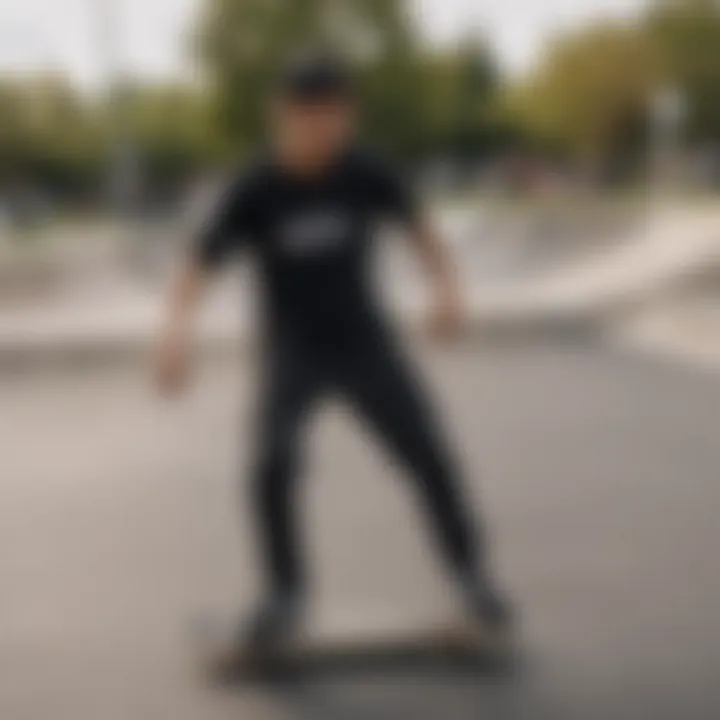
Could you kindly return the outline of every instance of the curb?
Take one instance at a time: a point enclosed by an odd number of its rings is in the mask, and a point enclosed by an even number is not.
[[[28,373],[44,370],[66,370],[91,369],[138,364],[149,362],[155,340],[155,327],[147,326],[132,331],[100,334],[96,332],[78,333],[63,336],[56,334],[0,337],[0,374]],[[495,342],[531,341],[535,339],[580,340],[596,339],[603,336],[607,329],[606,318],[594,314],[558,313],[546,316],[516,315],[497,316],[479,313],[472,317],[463,339],[466,343],[484,340]],[[252,333],[226,329],[201,332],[195,346],[199,354],[206,359],[239,356],[255,347],[255,337]],[[423,334],[418,316],[405,314],[396,325],[413,340],[422,341]]]

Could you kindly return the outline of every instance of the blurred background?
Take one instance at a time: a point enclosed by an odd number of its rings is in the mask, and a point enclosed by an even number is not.
[[[711,0],[202,0],[4,0],[0,5],[0,662],[0,716],[10,719],[78,718],[430,717],[703,718],[720,713],[719,574],[716,563],[720,404],[720,5]],[[498,566],[522,609],[536,672],[502,684],[459,677],[368,677],[273,698],[258,694],[227,704],[199,689],[185,670],[184,623],[196,607],[223,597],[249,602],[255,585],[247,519],[236,522],[238,437],[244,459],[250,420],[236,421],[252,403],[253,375],[235,362],[252,325],[252,285],[231,276],[220,282],[202,317],[203,382],[188,400],[171,409],[154,400],[143,374],[168,274],[225,173],[249,156],[263,139],[265,87],[288,49],[310,41],[328,42],[354,57],[360,69],[364,134],[415,178],[459,260],[474,322],[470,339],[452,352],[419,348],[498,540]],[[441,579],[400,484],[387,480],[383,456],[354,435],[340,408],[321,421],[307,521],[319,576],[318,617],[430,619],[448,605]],[[379,269],[399,318],[413,320],[424,288],[399,243],[387,243]]]
[[[692,269],[712,275],[706,256],[715,250],[701,224],[709,221],[720,179],[719,18],[716,2],[605,0],[485,3],[468,0],[373,2],[284,2],[200,0],[66,0],[62,3],[7,0],[0,12],[0,330],[8,359],[64,329],[97,344],[98,336],[137,335],[150,323],[159,280],[228,169],[240,163],[264,139],[264,99],[269,79],[290,48],[313,41],[327,42],[353,57],[360,67],[365,136],[415,177],[461,253],[471,292],[495,292],[476,301],[501,322],[534,307],[534,315],[596,313],[619,300],[647,296],[648,287],[673,286]],[[710,327],[712,280],[674,297],[673,307],[633,317],[633,336],[664,345],[692,332],[678,316],[696,309]],[[707,355],[705,338],[683,338],[683,344]],[[409,281],[389,283],[409,303]],[[674,222],[685,229],[660,241]],[[403,273],[401,260],[391,274]]]

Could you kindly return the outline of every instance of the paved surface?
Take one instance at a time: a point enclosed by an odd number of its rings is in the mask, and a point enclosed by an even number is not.
[[[139,371],[5,376],[0,380],[0,717],[6,720],[253,720],[257,718],[470,718],[707,720],[720,714],[720,571],[717,563],[720,448],[720,384],[715,377],[581,347],[518,346],[489,350],[472,349],[424,357],[472,474],[475,501],[482,500],[495,532],[499,568],[523,612],[528,665],[517,677],[502,681],[436,672],[414,675],[410,671],[326,679],[293,687],[222,694],[203,687],[193,669],[188,627],[197,609],[233,601],[247,608],[255,588],[247,514],[236,487],[237,434],[248,428],[252,380],[226,360],[205,366],[199,390],[176,407],[153,401]],[[306,521],[317,574],[317,617],[441,618],[451,602],[406,490],[365,435],[351,432],[353,422],[334,406],[319,417],[312,439],[312,482],[306,483]]]
[[[717,279],[710,276],[704,284],[684,288],[661,301],[641,308],[626,318],[620,328],[620,339],[625,345],[645,352],[674,358],[678,361],[717,372],[720,368],[720,297],[717,291]]]

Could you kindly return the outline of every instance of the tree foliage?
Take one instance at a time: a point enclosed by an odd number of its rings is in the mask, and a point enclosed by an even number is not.
[[[650,101],[658,89],[671,85],[687,98],[687,137],[695,144],[720,138],[720,4],[715,0],[656,0],[632,21],[596,24],[556,37],[531,73],[519,83],[504,84],[488,44],[475,39],[448,50],[428,45],[407,11],[409,0],[202,0],[196,50],[202,61],[201,83],[129,85],[122,90],[121,101],[108,108],[105,97],[83,94],[57,74],[0,79],[0,183],[28,178],[60,195],[99,196],[120,125],[137,155],[147,185],[176,185],[231,151],[242,154],[257,146],[266,132],[265,105],[268,86],[290,49],[321,44],[352,56],[359,68],[364,130],[373,143],[402,159],[451,158],[470,164],[510,145],[534,146],[593,163],[632,156],[643,148],[648,128]]]
[[[421,57],[414,32],[402,2],[394,0],[207,0],[199,37],[199,46],[212,82],[218,121],[228,140],[241,150],[256,145],[265,133],[264,105],[269,86],[278,68],[291,49],[321,45],[349,54],[359,61],[367,127],[370,135],[382,144],[392,146],[401,152],[414,150],[418,143],[419,91],[422,78]]]
[[[148,184],[173,185],[181,184],[192,174],[211,160],[217,151],[206,98],[203,93],[183,85],[140,86],[130,89],[127,101],[128,130],[133,145],[140,160],[142,173]]]
[[[488,45],[475,41],[462,44],[455,52],[435,53],[427,55],[425,62],[423,94],[424,106],[423,110],[425,141],[432,155],[452,154],[456,160],[473,162],[486,153],[494,139],[496,119],[492,114],[493,104],[500,82],[500,75]]]
[[[7,80],[0,84],[0,173],[5,181],[18,179],[30,175],[43,178],[49,183],[69,193],[78,192],[96,184],[97,159],[102,143],[102,123],[92,104],[83,100],[64,78],[53,75]]]
[[[507,94],[506,108],[536,139],[561,147],[574,156],[585,158],[609,158],[636,148],[648,131],[651,98],[659,90],[670,85],[686,99],[688,138],[694,142],[720,139],[720,6],[715,0],[657,0],[634,21],[591,26],[556,40],[530,77]]]
[[[720,5],[714,0],[677,0],[673,2],[658,2],[652,8],[646,21],[646,31],[655,44],[662,61],[662,71],[668,82],[680,89],[685,96],[688,109],[688,136],[695,140],[720,139],[720,30]]]
[[[525,84],[514,90],[508,101],[508,107],[530,133],[548,144],[563,147],[573,155],[591,161],[610,156],[627,149],[628,145],[643,129],[652,92],[658,81],[658,61],[654,48],[643,32],[631,25],[613,23],[594,26],[556,41],[541,64]]]

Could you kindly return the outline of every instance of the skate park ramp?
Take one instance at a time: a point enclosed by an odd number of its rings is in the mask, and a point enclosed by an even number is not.
[[[468,273],[468,263],[462,266],[465,271],[464,282],[470,289],[475,319],[482,323],[512,326],[568,322],[576,323],[612,320],[639,305],[650,303],[703,276],[720,263],[720,212],[713,209],[698,210],[679,207],[649,207],[644,217],[622,235],[606,246],[592,246],[565,259],[557,259],[552,267],[544,267],[539,272],[528,269],[515,277],[486,282],[473,282]]]
[[[640,311],[664,303],[679,288],[698,282],[720,264],[720,212],[710,207],[685,207],[681,204],[649,206],[640,216],[606,234],[576,228],[558,246],[546,228],[528,233],[500,227],[475,211],[439,212],[443,234],[454,244],[464,286],[470,300],[472,325],[480,331],[517,332],[559,330],[628,334],[628,320]],[[92,271],[68,283],[73,292],[31,305],[3,307],[0,311],[0,362],[23,364],[28,358],[53,360],[61,356],[88,357],[100,360],[137,354],[151,342],[161,316],[165,282],[157,277],[135,277],[125,273]],[[254,310],[252,284],[229,276],[207,303],[199,328],[207,347],[235,345],[239,338],[250,337]],[[425,305],[426,285],[404,243],[384,243],[379,258],[379,277],[400,317],[414,323]],[[165,274],[177,250],[164,261]]]

